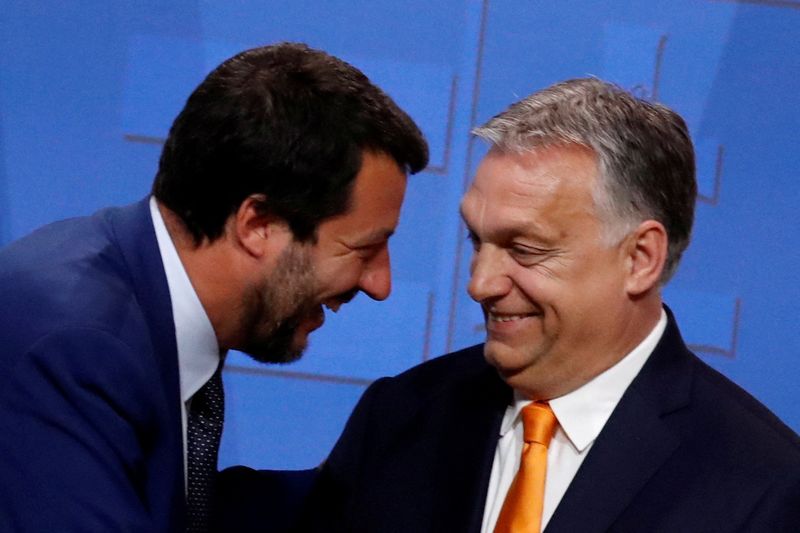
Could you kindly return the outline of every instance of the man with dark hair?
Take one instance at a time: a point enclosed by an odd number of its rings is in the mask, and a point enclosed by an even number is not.
[[[692,354],[683,343],[674,318],[661,301],[661,287],[674,272],[690,238],[696,193],[693,147],[684,121],[665,106],[637,99],[617,87],[595,79],[573,79],[528,96],[474,131],[492,144],[462,201],[461,212],[474,248],[468,292],[484,311],[487,342],[431,361],[396,377],[377,381],[366,392],[320,474],[302,530],[365,532],[415,531],[504,532],[661,532],[796,531],[800,522],[800,439],[765,407]]]
[[[0,341],[3,370],[0,384],[0,484],[6,488],[0,502],[0,531],[204,531],[210,526],[222,410],[220,372],[227,349],[239,349],[264,362],[286,362],[300,357],[310,332],[323,325],[323,306],[335,311],[360,291],[379,301],[389,296],[391,285],[387,242],[397,224],[408,173],[419,172],[427,163],[427,145],[414,122],[358,70],[336,58],[299,44],[282,44],[245,51],[221,64],[195,89],[171,129],[162,154],[152,196],[136,204],[46,226],[0,251]]]

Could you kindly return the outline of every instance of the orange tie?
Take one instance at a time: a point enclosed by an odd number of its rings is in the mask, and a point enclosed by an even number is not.
[[[519,469],[508,491],[495,528],[495,533],[539,533],[541,529],[542,514],[547,458],[547,449],[557,424],[556,418],[548,404],[534,402],[524,407],[521,412],[523,425],[524,441]]]

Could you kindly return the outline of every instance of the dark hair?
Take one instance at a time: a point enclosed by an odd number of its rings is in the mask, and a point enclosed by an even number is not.
[[[347,211],[354,178],[360,169],[364,149],[390,155],[405,172],[415,173],[427,166],[428,146],[414,121],[358,69],[326,53],[297,43],[283,43],[244,51],[222,63],[195,89],[171,128],[162,153],[152,192],[157,199],[179,216],[198,242],[206,238],[212,241],[222,235],[226,221],[249,195],[263,195],[262,210],[285,219],[297,240],[313,240],[320,221]]]
[[[591,148],[598,155],[601,190],[595,191],[595,204],[611,239],[620,238],[645,219],[653,219],[663,223],[668,235],[668,255],[660,282],[665,283],[675,271],[681,256],[689,243],[697,193],[694,152],[686,124],[678,114],[663,105],[639,99],[619,87],[595,78],[584,78],[565,81],[539,91],[514,104],[473,132],[501,149],[519,152],[538,147],[561,143],[575,143]]]

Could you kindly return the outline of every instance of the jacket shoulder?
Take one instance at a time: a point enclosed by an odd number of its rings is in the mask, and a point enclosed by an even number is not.
[[[395,376],[381,380],[381,387],[387,391],[408,396],[424,398],[432,394],[438,394],[445,390],[460,386],[494,371],[486,362],[483,356],[483,345],[479,344],[454,352],[437,357],[409,369]]]
[[[695,368],[695,398],[700,408],[705,413],[708,429],[714,428],[721,435],[727,435],[731,450],[748,449],[754,451],[759,458],[756,462],[763,462],[762,468],[766,468],[772,463],[776,466],[790,462],[800,469],[800,437],[763,404],[738,385],[696,357]]]
[[[114,221],[120,214],[134,210],[142,212],[141,205],[123,208],[109,208],[87,217],[72,218],[47,225],[0,250],[0,338],[5,347],[6,358],[24,353],[39,340],[60,331],[89,329],[102,330],[138,347],[146,340],[146,323],[132,284],[132,274],[116,237]]]

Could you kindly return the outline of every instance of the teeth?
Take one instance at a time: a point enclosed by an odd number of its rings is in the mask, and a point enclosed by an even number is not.
[[[527,317],[529,315],[513,315],[499,316],[493,313],[489,315],[492,321],[503,322],[508,322],[522,319]]]

